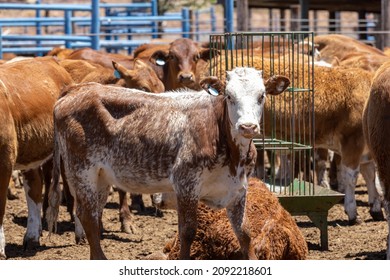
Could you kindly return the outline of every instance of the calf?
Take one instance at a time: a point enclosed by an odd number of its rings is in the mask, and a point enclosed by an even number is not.
[[[209,48],[202,48],[195,42],[190,39],[180,38],[173,41],[169,46],[151,47],[143,46],[142,51],[138,50],[135,51],[135,57],[146,58],[143,52],[150,53],[152,49],[154,52],[150,54],[149,61],[156,66],[153,67],[163,82],[166,90],[174,90],[180,88],[189,88],[199,90],[200,88],[199,81],[203,78],[201,75],[206,72],[208,60],[218,53]]]
[[[263,182],[256,178],[249,178],[245,214],[250,222],[250,230],[257,259],[306,259],[308,254],[308,248],[304,237],[297,225],[293,217],[283,208],[278,199],[265,185]],[[200,204],[198,208],[198,215],[199,221],[197,233],[191,251],[191,258],[203,260],[230,259],[241,259],[238,241],[230,225],[225,210],[212,210],[204,204]],[[165,259],[177,259],[179,250],[180,241],[177,236],[169,241],[164,248]],[[163,195],[162,205],[167,202],[164,198],[169,197],[169,192]],[[171,205],[175,205],[175,201],[168,201]],[[158,254],[152,254],[149,258],[153,257]]]
[[[27,229],[23,242],[24,246],[38,246],[42,228],[41,221],[42,193],[42,182],[39,172],[40,165],[51,157],[53,149],[53,106],[63,88],[73,82],[69,74],[51,57],[45,57],[4,64],[0,68],[0,155],[0,258],[6,258],[5,249],[6,244],[3,225],[6,206],[7,189],[11,178],[12,170],[22,170],[24,177],[23,184],[26,194],[28,209]]]
[[[247,174],[251,172],[252,164],[257,152],[251,139],[260,132],[259,126],[266,93],[275,95],[281,93],[289,84],[289,80],[282,76],[273,77],[264,83],[261,72],[251,68],[237,68],[227,73],[227,83],[224,95],[213,96],[204,91],[196,92],[189,90],[163,93],[158,95],[145,93],[140,91],[101,85],[93,83],[71,87],[57,103],[54,112],[56,133],[54,162],[55,166],[54,178],[49,200],[51,205],[47,213],[49,228],[51,230],[58,214],[60,191],[58,182],[60,161],[62,157],[66,175],[72,192],[76,198],[76,213],[85,231],[90,247],[90,259],[106,259],[100,245],[99,234],[101,216],[109,191],[108,185],[112,184],[126,191],[138,193],[176,192],[178,204],[178,229],[181,242],[180,259],[189,259],[191,244],[195,236],[197,225],[197,216],[196,211],[199,200],[214,208],[226,208],[230,221],[239,241],[244,258],[255,258],[244,214],[247,182]]]

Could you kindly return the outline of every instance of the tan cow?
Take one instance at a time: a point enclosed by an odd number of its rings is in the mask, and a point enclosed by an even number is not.
[[[94,50],[90,48],[84,48],[75,50],[69,54],[66,58],[69,59],[80,59],[90,61],[108,68],[113,68],[112,61],[116,61],[124,66],[129,69],[131,69],[133,65],[133,57],[125,55],[108,53],[101,51]]]
[[[41,164],[51,157],[53,149],[53,106],[63,88],[73,83],[72,79],[65,69],[58,64],[56,60],[51,57],[43,57],[0,65],[0,197],[0,258],[6,258],[5,247],[6,243],[3,225],[6,206],[6,197],[8,185],[11,177],[12,170],[23,170],[24,179],[23,184],[26,193],[28,208],[27,228],[23,243],[24,247],[29,246],[36,246],[39,242],[42,229],[41,220],[42,194],[42,181],[38,170]]]

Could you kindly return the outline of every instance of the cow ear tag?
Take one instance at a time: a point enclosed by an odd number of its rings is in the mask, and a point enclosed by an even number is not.
[[[115,70],[114,72],[114,76],[119,79],[121,78],[121,76],[119,72],[117,71],[119,70]]]
[[[210,86],[208,88],[208,93],[212,95],[213,96],[218,96],[219,94],[219,92],[214,88]]]
[[[156,60],[156,64],[160,66],[164,66],[166,63],[163,59],[159,58],[157,59]]]

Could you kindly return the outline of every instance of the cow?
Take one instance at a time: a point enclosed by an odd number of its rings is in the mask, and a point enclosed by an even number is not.
[[[140,47],[134,51],[134,58],[143,58],[143,60],[149,59],[150,62],[155,66],[153,67],[158,75],[162,80],[166,90],[175,90],[181,88],[188,88],[196,90],[201,89],[199,83],[203,76],[207,71],[207,67],[209,59],[217,55],[219,51],[208,48],[203,48],[196,42],[190,39],[184,38],[180,38],[173,41],[169,44],[169,47],[165,45],[161,46],[145,45]]]
[[[99,233],[101,216],[109,191],[108,184],[113,184],[125,191],[139,193],[176,192],[178,204],[178,230],[181,243],[179,259],[189,259],[191,244],[195,236],[197,225],[196,209],[199,200],[214,208],[226,208],[230,221],[239,241],[244,259],[255,259],[254,253],[244,214],[247,182],[247,176],[253,171],[256,152],[252,139],[260,133],[260,122],[266,94],[276,95],[282,93],[289,84],[289,79],[283,76],[274,76],[266,82],[262,79],[262,72],[253,68],[239,67],[227,72],[225,94],[214,96],[203,90],[196,92],[189,89],[155,95],[140,91],[91,83],[70,87],[58,101],[54,109],[55,127],[54,177],[49,196],[50,206],[47,213],[49,229],[51,233],[58,215],[61,191],[58,183],[60,159],[62,160],[70,189],[76,200],[77,225],[82,225],[90,247],[90,259],[107,259],[100,245]],[[76,234],[83,232],[76,229]]]
[[[39,173],[40,165],[51,157],[53,149],[53,106],[63,88],[74,83],[67,71],[60,66],[53,57],[43,57],[4,64],[0,66],[0,176],[0,258],[6,258],[5,248],[6,244],[3,225],[6,206],[7,189],[13,170],[22,170],[24,178],[23,185],[26,195],[28,207],[27,229],[23,241],[23,247],[34,247],[38,245],[42,229],[41,220],[42,194],[42,180]]]
[[[86,47],[87,48],[83,48],[75,50],[66,56],[65,58],[70,59],[80,59],[89,61],[103,66],[109,68],[113,68],[112,62],[113,60],[121,64],[127,68],[131,69],[133,65],[133,57],[121,54],[116,54],[108,53],[101,51],[94,50],[90,48]]]
[[[389,117],[390,103],[390,86],[389,82],[390,72],[390,62],[385,62],[377,71],[374,76],[370,91],[369,97],[365,105],[363,112],[363,133],[368,147],[373,157],[377,167],[380,183],[383,193],[383,204],[387,219],[388,226],[387,241],[387,247],[386,258],[390,261],[390,187],[390,176],[389,172],[390,168],[389,164],[390,156],[389,150],[390,146],[389,139],[390,119]]]

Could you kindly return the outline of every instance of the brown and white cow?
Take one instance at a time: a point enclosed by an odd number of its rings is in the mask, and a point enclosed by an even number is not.
[[[63,88],[73,82],[69,74],[51,57],[43,57],[0,65],[0,191],[0,258],[6,258],[5,249],[6,242],[3,225],[6,206],[7,189],[11,176],[12,170],[23,170],[24,180],[23,185],[25,189],[28,207],[28,215],[27,228],[24,238],[24,246],[34,246],[39,244],[40,235],[42,230],[41,219],[42,195],[42,181],[38,170],[41,164],[52,155],[53,147],[53,106]]]
[[[50,231],[58,214],[60,191],[58,182],[60,161],[62,157],[69,185],[77,203],[77,216],[85,231],[90,247],[90,259],[106,259],[100,244],[99,232],[101,216],[109,191],[108,185],[112,184],[128,192],[154,193],[175,191],[178,203],[178,229],[181,242],[180,259],[190,258],[190,248],[196,232],[197,224],[196,208],[199,200],[215,208],[226,208],[230,221],[239,241],[244,258],[255,258],[244,214],[247,182],[247,175],[252,171],[256,154],[252,138],[260,132],[259,126],[266,94],[279,95],[289,84],[289,80],[282,76],[273,77],[264,83],[261,72],[251,68],[237,68],[227,73],[227,81],[224,95],[212,96],[204,90],[197,92],[189,90],[163,93],[158,95],[145,93],[140,91],[101,85],[93,83],[70,87],[66,94],[57,102],[54,112],[55,120],[55,154],[54,183],[50,193],[50,205],[47,215]]]

